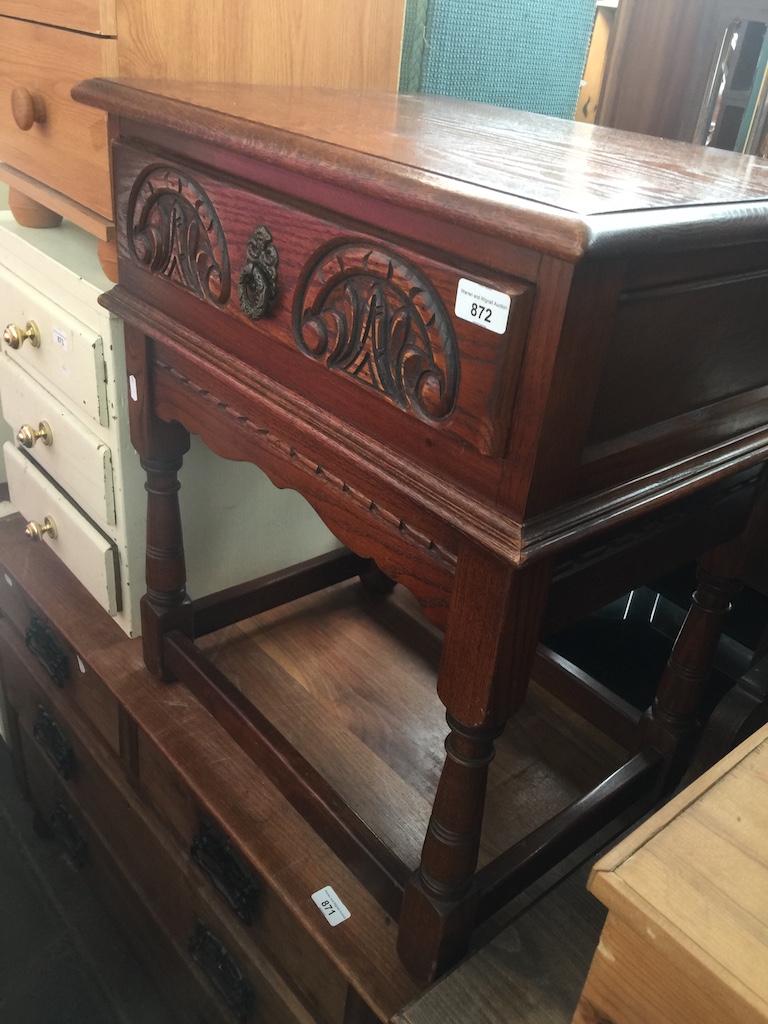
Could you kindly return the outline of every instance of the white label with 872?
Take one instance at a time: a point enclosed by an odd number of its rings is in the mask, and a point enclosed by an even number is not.
[[[507,328],[508,318],[511,305],[511,300],[509,295],[465,279],[459,279],[454,313],[460,318],[479,325],[484,328],[498,334],[504,334]]]

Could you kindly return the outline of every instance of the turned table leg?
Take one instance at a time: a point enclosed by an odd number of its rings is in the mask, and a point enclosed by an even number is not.
[[[652,745],[668,756],[669,762],[665,780],[667,786],[674,786],[690,762],[700,729],[699,717],[724,624],[733,600],[743,587],[741,579],[746,563],[764,548],[768,524],[768,475],[764,474],[761,486],[745,529],[739,537],[709,552],[700,559],[697,575],[697,584],[688,613],[676,640],[652,705],[644,717],[640,733],[641,747]]]
[[[644,717],[641,730],[641,747],[653,746],[671,758],[667,778],[671,784],[690,756],[698,724],[698,715],[713,665],[725,618],[731,607],[731,602],[743,585],[737,578],[718,575],[706,570],[702,563],[697,570],[697,586],[688,612],[659,683],[654,701]]]
[[[440,974],[466,953],[473,925],[476,894],[473,881],[478,859],[489,766],[494,756],[494,742],[511,714],[524,700],[551,576],[550,563],[518,572],[483,549],[467,544],[459,557],[437,690],[446,707],[450,732],[446,741],[446,755],[419,866],[405,890],[399,926],[398,949],[403,962],[417,980],[426,983]]]
[[[191,609],[186,592],[186,572],[181,521],[178,497],[179,487],[177,475],[189,444],[188,434],[176,428],[178,424],[164,424],[159,422],[150,440],[155,457],[141,456],[141,464],[147,474],[146,592],[141,601],[141,615],[144,657],[148,668],[165,679],[172,678],[164,664],[162,647],[163,635],[178,628],[192,634]]]
[[[190,444],[189,434],[177,421],[165,422],[154,415],[149,386],[148,361],[151,357],[151,340],[130,324],[125,325],[125,346],[128,377],[129,412],[132,442],[139,453],[141,464],[146,473],[147,507],[146,555],[146,592],[141,601],[142,644],[145,663],[150,670],[164,679],[174,678],[163,662],[163,636],[175,629],[193,635],[192,610],[186,594],[186,572],[178,495],[179,487],[177,475]]]

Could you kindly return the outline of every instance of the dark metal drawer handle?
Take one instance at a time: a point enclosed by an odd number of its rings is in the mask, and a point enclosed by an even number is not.
[[[238,294],[242,311],[249,319],[256,320],[263,318],[272,306],[277,293],[279,256],[270,232],[265,226],[259,226],[252,233],[247,244],[247,258],[239,278]]]
[[[249,982],[231,954],[223,944],[202,922],[198,920],[196,930],[189,943],[189,952],[208,979],[214,989],[241,1022],[246,1022],[253,1008],[254,1002],[254,992]]]
[[[79,830],[72,817],[63,804],[58,803],[51,815],[50,822],[51,828],[59,842],[64,846],[66,852],[74,866],[79,869],[83,867],[87,860],[87,842]]]
[[[43,620],[33,616],[25,635],[26,645],[44,667],[51,678],[57,686],[62,687],[69,677],[69,662],[67,656],[61,648],[48,626]]]
[[[211,879],[214,885],[232,909],[244,923],[251,924],[258,900],[259,889],[251,872],[242,864],[228,837],[208,822],[203,821],[190,849],[191,857]]]
[[[68,780],[74,775],[75,767],[75,755],[71,744],[56,721],[42,706],[38,706],[33,726],[33,734],[47,756],[63,779]]]

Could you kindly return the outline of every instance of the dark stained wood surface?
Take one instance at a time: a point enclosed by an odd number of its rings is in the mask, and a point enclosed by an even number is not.
[[[120,284],[103,302],[127,321],[127,362],[141,392],[131,404],[132,436],[148,474],[150,540],[143,624],[146,663],[166,680],[178,674],[293,801],[323,812],[322,832],[337,852],[357,806],[408,869],[416,863],[397,827],[402,781],[367,759],[367,741],[334,722],[334,697],[371,676],[365,702],[380,710],[393,695],[405,713],[395,727],[428,758],[439,726],[419,699],[422,678],[398,654],[333,651],[334,680],[311,702],[294,686],[325,641],[305,625],[286,664],[271,658],[253,668],[213,647],[211,661],[192,648],[195,609],[186,601],[176,475],[189,430],[226,458],[253,460],[278,484],[301,492],[344,544],[410,589],[433,624],[446,630],[440,665],[422,691],[446,705],[445,760],[411,836],[421,860],[404,887],[397,950],[412,976],[426,983],[457,962],[496,895],[514,896],[518,878],[532,881],[613,814],[683,766],[720,618],[693,617],[674,672],[691,683],[666,685],[650,713],[643,753],[584,800],[562,816],[523,778],[513,783],[514,797],[550,815],[543,833],[517,806],[499,858],[477,872],[493,802],[491,762],[510,715],[523,714],[556,564],[572,558],[566,615],[591,610],[577,584],[582,569],[593,585],[603,565],[617,597],[653,565],[667,569],[737,539],[717,574],[726,581],[739,575],[741,540],[768,451],[768,356],[761,342],[768,317],[768,172],[755,160],[438,98],[143,84],[95,80],[76,89],[77,99],[106,107],[111,113]],[[465,276],[496,289],[512,306],[507,329],[476,331],[456,304]],[[255,710],[264,697],[273,678],[273,712],[280,718],[278,744]],[[379,775],[392,782],[384,828],[376,823]],[[294,795],[303,756],[320,774]],[[329,780],[344,801],[328,826]],[[260,292],[270,300],[268,310],[251,308]],[[394,666],[394,684],[379,671]],[[233,673],[244,690],[231,693]]]
[[[76,707],[69,712],[73,691],[55,689],[27,651],[23,664],[58,711],[76,722],[100,720],[103,698],[94,703],[96,687],[122,708],[121,768],[112,749],[107,773],[113,785],[124,768],[138,792],[88,805],[88,818],[120,840],[126,863],[134,858],[152,900],[152,913],[166,914],[183,930],[193,893],[206,887],[202,877],[192,887],[185,855],[202,809],[221,824],[262,875],[267,912],[257,920],[259,941],[273,944],[274,955],[291,965],[297,990],[313,1000],[319,1020],[339,1020],[338,978],[312,950],[316,942],[386,1021],[392,1015],[415,1024],[464,1024],[470,1011],[479,1024],[506,1023],[515,1012],[525,1024],[567,1024],[602,925],[602,908],[585,890],[585,867],[540,902],[543,885],[522,896],[504,917],[504,931],[421,998],[394,956],[392,923],[224,731],[183,687],[159,684],[142,665],[140,641],[128,640],[45,545],[31,546],[23,534],[23,520],[15,515],[0,522],[0,565],[14,586],[0,576],[5,629],[18,648],[32,608],[43,614],[58,638],[82,659],[86,673],[73,661]],[[394,808],[382,800],[373,816],[404,835],[409,814],[427,815],[428,799],[419,780],[435,786],[443,716],[431,690],[440,638],[406,593],[399,592],[394,602],[361,593],[356,584],[342,584],[328,595],[306,598],[269,616],[211,634],[206,643],[218,664],[246,664],[246,648],[262,671],[264,701],[278,722],[294,717],[296,730],[308,730],[319,703],[333,705],[332,734],[317,756],[326,764],[341,758],[348,791],[367,801],[361,771],[375,775],[378,791],[395,788],[403,803]],[[514,815],[533,821],[602,774],[621,752],[574,715],[534,688],[528,707],[501,747],[491,782],[491,821],[503,822],[513,798]],[[179,964],[146,921],[150,910],[112,865],[100,891],[149,962],[182,1011],[192,1014],[196,997],[215,1020],[208,995],[190,984]],[[347,661],[371,645],[394,656],[391,699],[382,703],[370,682],[359,674],[338,688],[340,656]],[[353,931],[328,928],[302,893],[330,879],[357,910]],[[400,734],[404,698],[434,733],[431,746]],[[92,739],[78,750],[91,775],[104,770],[106,749]],[[404,669],[422,674],[425,683],[407,696]],[[180,841],[172,845],[155,822],[158,813]],[[535,791],[518,784],[532,777],[539,781]],[[417,858],[417,834],[405,841]],[[27,692],[22,706],[34,707],[34,692]],[[163,964],[173,968],[163,980]]]
[[[728,231],[731,220],[741,233],[761,230],[752,213],[743,218],[739,203],[768,199],[768,168],[761,160],[693,147],[686,148],[584,124],[441,97],[215,85],[186,83],[96,80],[75,87],[75,98],[129,118],[148,119],[162,129],[194,130],[198,136],[242,154],[257,155],[277,167],[369,191],[368,175],[375,165],[376,187],[426,208],[434,203],[433,194],[444,205],[446,185],[450,182],[451,204],[459,221],[470,217],[516,241],[529,242],[530,216],[536,207],[539,240],[543,237],[542,216],[551,220],[551,246],[574,254],[594,246],[602,232],[608,242],[617,224],[631,225],[636,211],[659,210],[658,228],[696,224],[697,235]],[[691,208],[713,205],[709,224],[702,226]],[[608,215],[627,215],[616,223]],[[333,118],[325,116],[332,103]]]
[[[299,748],[412,870],[416,866],[443,760],[444,710],[434,692],[442,640],[409,594],[400,587],[390,599],[368,596],[358,583],[349,582],[217,632],[199,641],[202,652]],[[626,752],[541,690],[535,689],[500,741],[490,774],[487,820],[481,857],[484,864],[541,822],[601,780],[621,764]]]

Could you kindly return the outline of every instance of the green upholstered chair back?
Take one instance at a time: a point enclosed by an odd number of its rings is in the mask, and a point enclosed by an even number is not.
[[[407,0],[406,17],[400,89],[405,92],[430,92],[568,118],[574,114],[595,15],[595,0]]]

